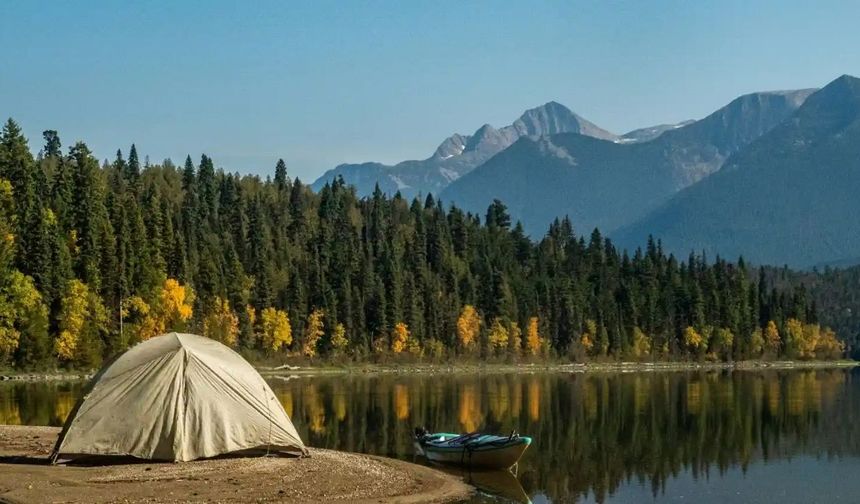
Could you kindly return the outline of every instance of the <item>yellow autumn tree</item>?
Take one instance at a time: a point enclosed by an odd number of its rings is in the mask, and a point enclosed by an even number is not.
[[[0,279],[0,363],[18,348],[21,336],[19,329],[35,316],[47,317],[47,309],[43,304],[41,295],[36,288],[33,279],[17,270],[12,269]]]
[[[802,330],[801,336],[796,345],[798,356],[803,359],[811,359],[815,357],[815,351],[818,345],[821,335],[821,327],[817,324],[804,324]]]
[[[648,356],[651,351],[651,339],[637,326],[633,328],[631,351],[634,357],[638,359]]]
[[[410,339],[410,333],[407,325],[402,322],[398,322],[394,327],[391,336],[391,351],[396,354],[403,352],[406,349]]]
[[[88,287],[77,279],[70,281],[63,299],[60,320],[60,330],[54,345],[55,352],[61,360],[69,362],[75,358],[78,344],[87,312],[87,301]]]
[[[80,364],[95,364],[98,360],[97,355],[101,354],[99,332],[107,325],[108,317],[107,312],[97,294],[93,293],[86,284],[75,278],[68,282],[62,298],[59,319],[59,332],[54,344],[54,351],[62,361]]]
[[[541,337],[539,331],[539,321],[538,317],[531,317],[528,322],[526,341],[526,348],[529,354],[533,356],[539,354],[542,346]]]
[[[169,278],[164,281],[159,297],[158,315],[165,331],[180,330],[184,328],[184,323],[188,321],[193,315],[193,311],[192,307],[194,298],[193,292],[190,287],[184,286],[174,279]]]
[[[231,308],[228,300],[216,297],[212,300],[212,305],[203,320],[203,332],[205,336],[218,341],[228,346],[232,347],[236,344],[239,331],[238,318]]]
[[[42,296],[36,289],[33,279],[11,266],[16,252],[15,225],[15,201],[12,184],[8,180],[0,178],[0,365],[18,349],[21,338],[21,329],[37,317],[42,319],[40,334],[36,336],[34,328],[27,331],[31,338],[37,338],[47,347],[49,343],[47,332],[47,310],[42,301]]]
[[[779,331],[776,324],[772,319],[767,324],[764,334],[764,344],[765,350],[769,355],[775,356],[779,353],[782,342]]]
[[[124,320],[124,332],[123,337],[126,341],[121,342],[123,346],[147,340],[164,332],[164,328],[160,319],[154,314],[151,306],[141,296],[133,296],[123,301],[121,315]]]
[[[321,309],[314,309],[308,316],[306,324],[302,349],[303,354],[308,357],[315,357],[317,354],[317,346],[320,339],[324,334],[324,311]]]
[[[749,345],[749,356],[753,358],[757,358],[761,355],[765,345],[765,340],[763,331],[760,327],[756,327],[753,331],[750,336]]]
[[[123,301],[121,313],[129,334],[121,344],[125,345],[147,340],[155,336],[171,331],[183,330],[193,314],[192,306],[194,299],[193,292],[190,287],[180,284],[176,279],[168,278],[149,301],[138,295],[133,296]]]
[[[262,310],[260,314],[261,338],[261,342],[265,351],[278,351],[283,348],[289,347],[292,342],[292,331],[288,314],[284,311],[276,309],[271,306]]]
[[[829,328],[823,329],[815,351],[815,357],[819,359],[837,359],[843,356],[845,348],[845,344],[837,339],[835,332]]]
[[[1,318],[4,320],[0,320],[0,362],[1,362],[13,354],[19,345],[20,337],[20,333],[16,328],[11,316],[7,313]],[[4,303],[0,302],[0,307],[2,307]]]
[[[595,346],[595,341],[597,337],[597,325],[595,321],[591,319],[587,319],[585,322],[586,327],[580,338],[580,343],[585,351],[588,353],[592,352]]]
[[[490,351],[496,353],[507,347],[508,343],[509,335],[508,331],[503,322],[499,318],[495,318],[491,324],[488,336],[488,340]]]
[[[684,332],[684,343],[692,352],[698,352],[707,347],[707,339],[698,331],[693,326],[687,326]]]
[[[257,311],[251,304],[245,306],[245,312],[249,323],[253,328],[256,324],[257,316]]]
[[[799,346],[804,336],[803,333],[803,324],[798,320],[790,317],[786,322],[785,327],[784,344],[785,354],[790,358],[795,358],[799,356]]]
[[[348,341],[346,335],[346,327],[341,323],[337,323],[332,333],[331,342],[332,351],[336,355],[340,355],[344,353],[348,345]]]
[[[457,321],[457,329],[458,339],[461,349],[466,350],[471,350],[475,346],[479,333],[481,324],[481,320],[474,306],[470,305],[465,305],[462,309],[461,313]]]

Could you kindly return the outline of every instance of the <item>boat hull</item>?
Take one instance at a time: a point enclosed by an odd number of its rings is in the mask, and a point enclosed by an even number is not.
[[[417,442],[418,447],[426,458],[432,462],[441,464],[454,465],[484,469],[508,469],[517,463],[532,441],[527,437],[517,437],[503,444],[484,446],[479,445],[475,446],[462,445],[452,446],[436,445],[432,443]]]

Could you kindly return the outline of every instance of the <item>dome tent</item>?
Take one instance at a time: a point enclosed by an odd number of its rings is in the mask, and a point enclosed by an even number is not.
[[[187,461],[228,453],[256,449],[295,451],[308,453],[290,419],[268,385],[254,368],[236,352],[219,342],[197,335],[170,333],[140,343],[104,366],[92,379],[85,392],[67,419],[55,446],[52,459],[94,455],[131,456],[143,459],[174,461]]]

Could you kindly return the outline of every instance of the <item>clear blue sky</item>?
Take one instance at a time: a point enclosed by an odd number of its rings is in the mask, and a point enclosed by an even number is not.
[[[65,147],[82,138],[103,159],[135,142],[142,155],[181,162],[189,152],[196,161],[204,151],[229,170],[269,174],[279,156],[286,160],[291,173],[309,181],[337,163],[373,160],[388,162],[429,156],[440,141],[453,132],[470,133],[485,122],[500,126],[511,123],[523,110],[554,99],[615,133],[653,124],[702,117],[742,93],[760,90],[817,87],[842,74],[860,75],[860,2],[725,1],[541,1],[492,2],[404,1],[176,2],[58,1],[4,0],[0,17],[0,117],[12,116],[22,125],[36,151],[44,129],[58,129]]]

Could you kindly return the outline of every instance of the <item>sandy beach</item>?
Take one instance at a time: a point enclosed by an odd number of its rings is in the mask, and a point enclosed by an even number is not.
[[[51,427],[0,426],[0,503],[48,503],[63,502],[86,503],[121,502],[142,503],[207,502],[315,502],[399,503],[450,502],[465,499],[471,494],[471,488],[456,477],[430,468],[392,459],[311,448],[311,456],[307,458],[280,457],[224,458],[176,464],[143,462],[96,466],[67,465],[49,466],[46,461],[60,429]]]

